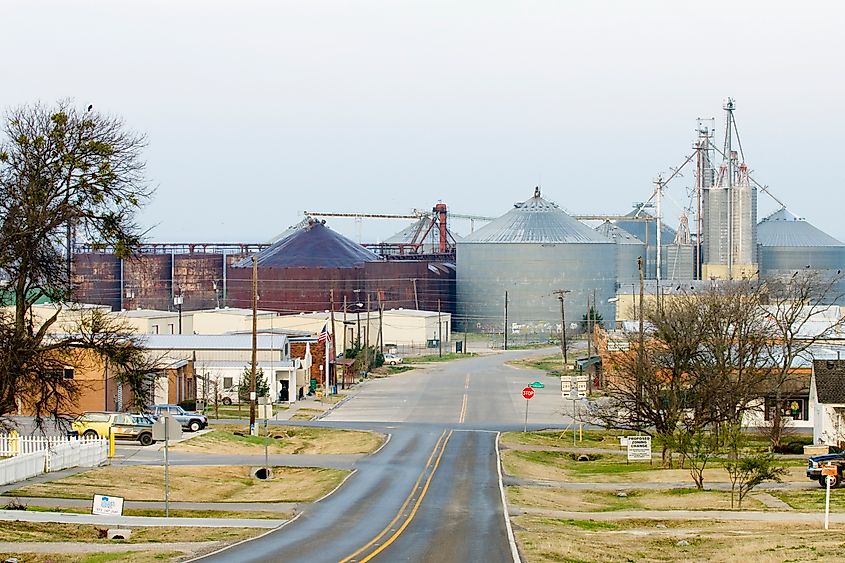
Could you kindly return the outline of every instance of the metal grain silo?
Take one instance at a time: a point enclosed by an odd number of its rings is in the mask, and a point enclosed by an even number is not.
[[[644,275],[646,279],[656,279],[657,249],[657,225],[656,220],[649,211],[636,204],[634,209],[626,215],[632,220],[618,220],[615,224],[636,237],[645,244],[646,248],[645,260],[646,268]],[[664,221],[661,228],[661,240],[665,246],[676,237],[677,232]],[[633,218],[652,217],[650,221],[638,221]],[[665,253],[662,258],[665,262]]]
[[[646,256],[646,250],[645,243],[632,234],[609,221],[605,221],[594,230],[616,243],[616,259],[617,281],[620,287],[625,287],[639,282],[639,272],[638,259]]]
[[[564,212],[555,204],[543,199],[538,188],[533,198],[517,204],[507,213],[457,242],[457,276],[458,318],[470,331],[499,332],[504,328],[504,292],[508,293],[508,333],[558,332],[560,324],[560,305],[554,291],[568,290],[565,301],[567,323],[580,321],[587,308],[587,299],[595,292],[597,308],[606,323],[614,321],[615,310],[606,300],[616,295],[616,248],[614,243]]]
[[[763,219],[757,226],[758,258],[761,278],[765,279],[781,276],[791,276],[795,271],[810,270],[836,275],[838,271],[845,271],[845,244],[810,224],[805,219],[797,217],[784,208]],[[845,283],[840,282],[834,292],[837,296],[845,293]]]

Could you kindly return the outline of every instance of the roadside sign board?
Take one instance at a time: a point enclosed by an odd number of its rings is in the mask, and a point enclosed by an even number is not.
[[[94,495],[93,497],[92,514],[103,515],[113,515],[120,516],[122,515],[124,499],[123,497],[100,495]]]
[[[526,400],[530,400],[535,394],[534,389],[530,387],[525,387],[522,391],[522,395]]]
[[[182,427],[180,422],[174,418],[169,416],[160,416],[155,422],[152,429],[153,439],[157,441],[165,441],[165,425],[167,425],[166,435],[168,440],[177,440],[182,438]]]
[[[836,477],[837,475],[837,470],[836,466],[822,466],[821,471],[821,472],[823,476],[827,476]]]
[[[652,457],[651,446],[651,436],[628,436],[627,441],[627,457],[628,461],[651,461]]]
[[[258,418],[263,419],[273,419],[273,406],[270,404],[258,404]]]
[[[544,384],[538,381],[536,381],[529,384],[529,387],[534,388],[544,388],[545,386]]]

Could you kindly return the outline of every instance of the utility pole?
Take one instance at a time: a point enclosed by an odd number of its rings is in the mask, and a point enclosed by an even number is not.
[[[344,357],[343,372],[343,376],[341,384],[342,388],[345,389],[345,383],[347,367],[346,363],[347,357],[346,358],[347,344],[347,298],[344,294],[343,301],[343,353]]]
[[[566,328],[565,313],[564,304],[565,294],[570,292],[570,290],[561,289],[552,292],[557,295],[560,302],[561,320],[561,350],[565,367],[568,363],[567,351]]]
[[[380,288],[378,291],[379,323],[378,346],[380,351],[383,357],[384,352],[383,331],[383,315],[384,307],[383,296],[383,292]]]
[[[417,289],[417,279],[415,278],[411,281],[413,281],[413,285],[415,304],[415,309],[418,310],[420,309],[418,296]]]
[[[588,353],[587,357],[588,359],[592,356],[591,347],[591,341],[592,337],[591,332],[591,324],[592,312],[590,308],[590,297],[588,293],[587,298],[587,319],[586,323],[587,333],[587,339]]]
[[[367,313],[366,317],[365,340],[365,370],[369,371],[370,362],[369,353],[370,331],[370,327],[371,325],[370,320],[371,298],[370,292],[368,290],[367,295]]]
[[[333,287],[330,291],[330,297],[331,311],[330,315],[331,325],[331,331],[332,349],[334,355],[334,343],[336,342],[335,321],[334,312],[335,314],[334,290]],[[330,383],[330,373],[329,373],[326,381]],[[336,379],[337,375],[335,372],[335,386],[336,384]],[[329,369],[330,369],[331,364],[330,362]]]
[[[438,339],[439,353],[439,357],[442,357],[442,332],[441,309],[441,301],[442,300],[438,299]]]
[[[638,257],[638,263],[640,288],[639,297],[638,321],[639,319],[638,349],[637,391],[637,399],[639,403],[642,396],[642,375],[644,347],[644,309],[643,305],[644,295],[644,267],[642,257]]]
[[[256,381],[257,359],[257,294],[258,280],[257,258],[253,254],[252,259],[252,339],[251,361],[250,382],[250,435],[253,436],[257,435],[255,424],[256,412]]]
[[[183,296],[182,289],[180,286],[178,295],[174,296],[173,300],[175,305],[177,305],[178,315],[178,334],[182,335],[182,314]]]
[[[506,289],[504,299],[504,324],[503,328],[504,340],[504,344],[503,349],[507,351],[507,336],[508,314],[508,292]]]

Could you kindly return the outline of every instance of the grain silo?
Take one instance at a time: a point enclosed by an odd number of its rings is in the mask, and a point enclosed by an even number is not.
[[[657,249],[657,225],[656,218],[646,209],[641,205],[635,205],[633,210],[626,215],[631,220],[617,220],[615,224],[636,237],[644,243],[646,249],[645,260],[646,268],[644,274],[645,279],[656,279]],[[677,232],[664,222],[661,222],[661,240],[665,248],[667,241],[672,241],[676,236]],[[661,257],[665,263],[665,252]],[[643,222],[642,218],[652,218]]]
[[[645,258],[646,252],[645,243],[632,234],[609,221],[605,221],[594,230],[616,243],[616,259],[617,281],[619,287],[625,287],[639,282],[639,266],[638,261],[640,257]]]
[[[663,245],[661,275],[661,280],[680,281],[694,280],[695,271],[695,249],[689,228],[687,214],[681,213],[680,222],[674,241],[667,245]]]
[[[783,208],[763,219],[757,226],[757,243],[760,278],[767,279],[783,276],[791,276],[796,271],[811,270],[832,275],[841,276],[841,272],[845,272],[845,244],[812,225],[802,218],[797,217]],[[834,297],[845,293],[845,284],[841,281],[832,293]]]
[[[587,300],[595,294],[597,308],[606,323],[614,321],[614,309],[606,300],[615,296],[616,280],[616,249],[614,243],[564,212],[555,204],[543,199],[538,188],[531,199],[515,205],[512,210],[481,228],[457,243],[457,269],[458,321],[464,323],[468,330],[486,332],[501,332],[504,326],[505,292],[508,294],[508,333],[515,334],[557,332],[560,326],[560,304],[554,291],[568,291],[565,298],[567,323],[580,321],[587,310]]]

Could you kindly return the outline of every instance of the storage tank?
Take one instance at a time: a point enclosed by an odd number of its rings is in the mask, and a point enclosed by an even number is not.
[[[657,228],[656,217],[649,221],[636,221],[632,218],[644,216],[653,217],[651,213],[640,205],[635,205],[633,210],[627,214],[633,220],[618,220],[615,224],[636,237],[646,245],[646,269],[644,273],[645,279],[656,279],[657,251]],[[661,240],[664,247],[676,237],[677,232],[663,221],[661,229]],[[661,257],[665,262],[665,253]]]
[[[841,272],[845,272],[845,244],[783,208],[763,219],[757,226],[758,256],[761,278],[765,279],[781,276],[791,276],[796,271],[809,269],[834,276],[842,276]],[[832,292],[834,297],[845,293],[845,284],[841,279]]]
[[[538,187],[533,197],[481,228],[457,243],[457,273],[458,321],[471,331],[500,332],[504,326],[504,297],[508,291],[508,333],[558,332],[560,325],[560,304],[554,291],[568,289],[565,300],[567,323],[580,321],[587,310],[587,299],[595,292],[597,309],[606,324],[612,324],[616,310],[606,301],[615,295],[616,281],[616,244],[564,212],[555,204],[543,199]]]
[[[639,270],[638,259],[646,256],[645,243],[632,234],[608,221],[606,221],[594,229],[599,233],[616,243],[616,266],[618,287],[625,287],[633,283],[639,283]]]

